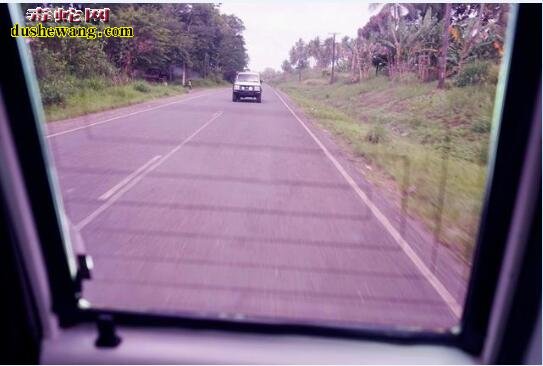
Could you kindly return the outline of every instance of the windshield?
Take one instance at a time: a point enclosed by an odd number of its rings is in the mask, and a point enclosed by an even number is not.
[[[481,217],[492,138],[494,102],[507,49],[508,4],[367,3],[355,1],[299,3],[264,0],[250,6],[241,2],[178,4],[60,4],[51,9],[35,4],[20,4],[26,18],[10,30],[13,37],[24,37],[33,57],[46,123],[43,129],[56,165],[53,175],[58,177],[65,213],[95,264],[92,279],[84,282],[83,296],[95,308],[178,313],[214,318],[448,332],[460,323]],[[242,82],[259,82],[260,74],[267,84],[261,87]]]
[[[256,74],[238,74],[238,75],[236,79],[237,82],[259,82],[260,80],[258,75]]]

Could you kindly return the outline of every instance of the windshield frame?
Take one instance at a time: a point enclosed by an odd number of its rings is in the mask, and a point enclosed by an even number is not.
[[[67,257],[63,256],[66,237],[62,237],[61,224],[49,227],[39,234],[52,293],[53,302],[57,304],[53,310],[58,316],[62,327],[67,327],[75,323],[94,322],[104,313],[111,314],[117,323],[130,325],[183,327],[205,329],[222,329],[231,331],[252,332],[271,334],[302,334],[393,341],[410,344],[419,343],[427,343],[453,345],[475,354],[484,341],[484,336],[480,339],[480,334],[465,334],[475,313],[467,319],[465,314],[472,313],[471,303],[466,300],[459,333],[443,333],[412,331],[400,331],[387,327],[379,328],[375,327],[359,328],[314,324],[304,324],[300,321],[292,324],[279,323],[277,319],[272,319],[270,323],[247,321],[210,319],[197,316],[184,314],[172,315],[111,310],[107,309],[83,309],[77,306],[75,284],[70,272]],[[29,81],[34,77],[33,68],[25,67],[20,78],[25,78],[27,83],[18,83],[17,73],[9,73],[4,89],[13,91],[13,95],[23,95],[27,97],[19,99],[17,109],[11,104],[6,105],[11,127],[14,131],[29,133],[33,131],[41,138],[33,141],[16,141],[19,152],[25,152],[25,159],[39,165],[45,163],[41,159],[45,151],[42,130],[37,122],[36,111],[32,109],[39,97],[36,84]],[[483,206],[487,207],[491,198],[495,199],[498,193],[490,194],[494,185],[499,186],[499,182],[493,180],[497,165],[502,170],[517,164],[502,154],[496,154],[497,148],[503,140],[507,140],[509,134],[502,132],[501,115],[496,117],[500,120],[495,127],[497,139],[490,147],[493,158],[489,164],[489,175],[487,191]],[[488,250],[496,247],[490,232],[493,227],[487,215],[481,217],[481,232],[476,245],[478,249],[473,263],[473,271],[469,281],[470,285],[468,296],[473,296],[473,283],[484,283],[485,275],[477,270],[481,263],[482,252],[479,248],[484,245]],[[62,218],[54,194],[31,198],[40,203],[39,207],[48,208],[33,211],[36,222],[39,222],[51,212],[55,212]],[[509,84],[505,84],[506,94],[504,105],[511,103],[513,109],[523,102],[522,93],[511,89]],[[24,52],[26,48],[20,47],[18,52],[6,52],[6,57],[22,64],[29,63],[29,55]],[[34,123],[28,118],[14,122],[12,112],[19,110],[26,110],[28,115],[33,115]],[[6,33],[1,35],[8,45],[24,42],[19,38],[13,39]],[[32,184],[43,185],[44,189],[50,188],[52,183],[49,178],[39,182],[39,178]],[[31,177],[33,167],[23,163],[21,165],[27,176]],[[56,233],[57,239],[50,242],[45,241],[47,231],[51,235]],[[516,27],[518,19],[512,18],[510,27],[513,31]],[[476,313],[491,313],[486,309],[478,308]],[[501,253],[490,259],[501,262]],[[11,22],[19,20],[12,12]],[[527,36],[519,33],[514,39]],[[470,341],[469,347],[463,342]],[[59,269],[58,263],[64,264]],[[526,13],[530,9],[524,8]],[[510,42],[516,50],[514,43]]]

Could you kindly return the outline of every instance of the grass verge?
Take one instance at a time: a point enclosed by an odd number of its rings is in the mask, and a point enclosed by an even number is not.
[[[313,78],[300,82],[289,80],[276,83],[277,87],[288,94],[300,107],[322,127],[331,132],[338,142],[363,161],[362,167],[364,175],[375,184],[392,192],[399,198],[396,202],[405,201],[407,214],[420,220],[432,231],[439,242],[450,247],[466,261],[470,263],[478,228],[486,178],[489,137],[495,86],[483,85],[437,90],[434,83],[420,83],[415,80],[400,82],[393,82],[380,77],[352,85],[342,80],[331,86],[322,78]]]
[[[84,79],[75,81],[71,84],[62,101],[55,103],[44,105],[44,109],[47,122],[50,122],[120,107],[131,105],[163,97],[184,94],[189,90],[178,84],[173,84],[151,83],[141,80],[137,80],[119,85],[114,85],[110,82],[104,79]],[[224,83],[204,80],[200,83],[194,80],[193,84],[194,88],[209,88],[227,85]]]

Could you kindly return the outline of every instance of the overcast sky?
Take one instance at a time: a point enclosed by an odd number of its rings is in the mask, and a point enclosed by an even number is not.
[[[363,1],[341,0],[332,1],[318,0],[311,1],[303,0],[285,0],[235,1],[224,0],[221,7],[223,13],[234,14],[242,19],[246,28],[244,35],[250,59],[249,68],[255,71],[261,71],[268,66],[278,70],[283,60],[288,58],[288,52],[298,38],[302,38],[306,41],[320,35],[321,40],[329,36],[329,32],[339,32],[338,41],[346,35],[352,37],[356,35],[357,29],[366,23],[371,15],[368,8],[369,4]]]

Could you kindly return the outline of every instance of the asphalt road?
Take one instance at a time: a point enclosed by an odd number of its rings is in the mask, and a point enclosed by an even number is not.
[[[229,89],[209,90],[51,124],[47,126],[48,139],[54,158],[67,217],[83,238],[86,250],[94,258],[93,280],[85,283],[84,296],[95,307],[187,314],[224,318],[275,321],[321,322],[386,327],[445,329],[458,323],[465,291],[465,266],[446,250],[433,244],[429,235],[410,219],[403,220],[401,214],[369,184],[327,134],[313,125],[281,94],[266,85],[262,104],[249,102],[233,103]]]

